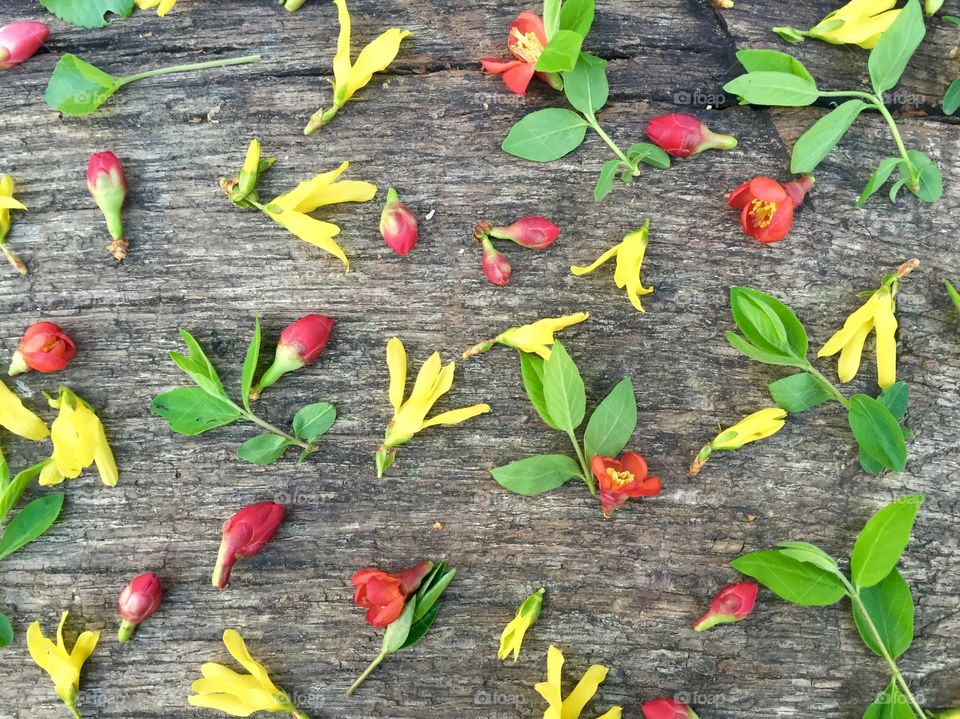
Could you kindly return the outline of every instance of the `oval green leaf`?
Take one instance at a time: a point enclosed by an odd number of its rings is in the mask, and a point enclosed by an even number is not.
[[[624,378],[610,391],[593,412],[584,432],[584,448],[588,464],[595,455],[617,457],[628,443],[637,425],[637,406],[633,384],[630,378]]]
[[[529,399],[543,421],[550,427],[554,429],[561,429],[552,419],[547,411],[543,391],[543,382],[544,360],[537,355],[520,351],[520,359],[522,380]]]
[[[768,389],[775,403],[783,409],[792,414],[803,412],[833,399],[833,395],[820,379],[803,371],[768,384]]]
[[[802,606],[826,606],[834,604],[847,594],[839,578],[832,573],[806,561],[800,561],[777,550],[767,550],[744,555],[732,561],[731,566],[746,575],[752,577],[785,600]]]
[[[4,648],[12,642],[13,638],[13,630],[10,622],[6,614],[0,613],[0,648]]]
[[[774,72],[794,75],[812,84],[816,84],[814,78],[800,61],[788,54],[773,50],[765,49],[748,49],[737,51],[736,56],[748,73],[759,72]]]
[[[235,407],[211,395],[199,387],[182,387],[160,394],[153,399],[149,410],[167,421],[171,430],[182,435],[193,436],[217,427],[232,423],[240,418],[241,414]]]
[[[902,655],[912,643],[914,635],[914,621],[915,609],[909,585],[895,568],[879,583],[871,587],[861,589],[859,596],[874,627],[879,635],[879,641],[856,603],[852,605],[855,622],[864,644],[877,655],[884,656],[883,647],[895,659]]]
[[[565,455],[554,454],[536,456],[517,461],[491,470],[492,477],[503,487],[513,492],[526,496],[534,496],[557,488],[573,477],[580,476],[580,469],[573,459]]]
[[[851,574],[854,584],[860,587],[870,587],[881,581],[894,570],[909,540],[915,519],[923,500],[922,495],[908,495],[898,499],[879,510],[866,524],[857,539],[851,555]]]
[[[724,85],[724,90],[741,98],[743,103],[767,106],[801,107],[812,104],[819,96],[816,84],[807,79],[793,74],[781,72],[760,71],[747,73],[738,77]]]
[[[907,454],[903,431],[896,418],[884,404],[866,394],[856,394],[850,400],[848,410],[848,421],[852,432],[862,452],[884,468],[899,472],[906,467]]]
[[[8,524],[0,540],[0,559],[5,558],[26,544],[36,539],[44,533],[59,516],[65,496],[61,494],[42,496],[33,500],[17,513]]]
[[[600,110],[606,102],[608,97],[608,83],[605,69],[607,64],[605,60],[586,53],[581,53],[574,68],[570,71],[563,74],[563,90],[567,99],[574,108],[585,114],[593,114]]]
[[[292,443],[288,440],[272,433],[265,433],[256,436],[244,442],[237,449],[238,457],[248,462],[259,465],[269,464],[277,460]]]
[[[560,108],[548,108],[528,114],[513,126],[502,144],[502,149],[509,154],[525,159],[538,162],[549,162],[560,158],[576,149],[583,141],[588,125],[585,120],[572,110]]]
[[[127,19],[131,14],[134,6],[134,0],[40,0],[41,5],[63,21],[85,28],[96,28],[108,26],[106,16],[109,12]]]
[[[556,341],[552,348],[550,358],[544,362],[543,388],[545,404],[550,417],[565,431],[572,432],[582,423],[585,413],[586,398],[584,384],[578,369],[561,342]]]
[[[925,29],[923,13],[918,0],[909,0],[889,28],[883,32],[870,54],[868,60],[868,69],[874,90],[879,96],[894,87],[899,81],[909,61],[925,36]]]
[[[835,146],[857,118],[860,113],[869,106],[860,99],[852,99],[841,104],[822,117],[799,138],[793,146],[791,160],[791,172],[796,174],[812,172]]]
[[[303,406],[294,416],[292,426],[296,437],[307,442],[313,442],[327,432],[336,421],[336,410],[334,406],[325,402]]]
[[[120,80],[71,54],[65,54],[56,65],[47,85],[44,98],[48,105],[66,115],[74,116],[85,115],[93,112],[118,90],[121,85]]]

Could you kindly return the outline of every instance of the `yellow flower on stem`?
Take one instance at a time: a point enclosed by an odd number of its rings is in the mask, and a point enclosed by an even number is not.
[[[247,670],[248,674],[241,674],[226,666],[213,662],[204,663],[200,668],[203,678],[194,681],[190,689],[196,694],[188,696],[188,703],[193,706],[214,709],[233,716],[245,717],[259,711],[293,714],[294,719],[308,719],[307,715],[297,710],[286,693],[274,684],[263,665],[251,656],[240,633],[229,628],[223,635],[223,641],[231,656]]]
[[[825,16],[818,24],[806,31],[790,27],[776,27],[772,30],[789,42],[800,42],[807,36],[833,44],[853,44],[869,50],[874,47],[883,33],[890,27],[902,10],[894,8],[897,0],[853,0],[849,3]]]
[[[0,380],[0,425],[13,433],[30,440],[37,441],[44,439],[49,435],[49,430],[43,420],[24,406],[21,399]]]
[[[137,6],[143,10],[157,8],[157,15],[161,17],[165,16],[175,5],[177,0],[135,0]]]
[[[702,448],[689,470],[689,476],[696,476],[710,457],[713,451],[721,450],[728,451],[739,449],[746,444],[771,436],[777,432],[784,426],[788,413],[781,408],[773,407],[754,412],[731,427],[722,431],[710,442]]]
[[[839,352],[838,375],[840,382],[846,383],[853,379],[859,369],[864,342],[871,330],[875,330],[878,376],[878,384],[883,390],[896,382],[896,332],[898,325],[895,315],[895,296],[899,288],[899,281],[919,265],[919,260],[914,259],[904,263],[893,273],[884,276],[880,288],[871,294],[866,303],[848,317],[843,327],[832,336],[818,353],[818,357],[831,356]]]
[[[68,616],[68,611],[63,611],[57,630],[57,644],[43,635],[39,620],[34,622],[28,628],[26,637],[29,653],[36,664],[49,674],[54,683],[57,694],[77,719],[80,717],[76,705],[81,670],[85,661],[92,654],[98,643],[100,632],[85,631],[78,636],[72,651],[68,652],[65,646],[62,632],[64,624]]]
[[[9,249],[6,243],[6,236],[9,232],[11,225],[10,210],[27,210],[27,207],[13,197],[14,184],[12,177],[3,174],[0,178],[0,247],[10,264],[23,275],[27,275],[27,267],[19,257]]]
[[[309,135],[331,120],[342,106],[360,89],[369,83],[373,74],[383,70],[396,58],[401,41],[413,33],[395,28],[389,29],[380,35],[362,50],[354,64],[350,59],[351,29],[350,15],[346,5],[346,0],[333,0],[337,6],[340,29],[336,53],[333,62],[334,81],[333,86],[333,106],[325,110],[321,109],[312,115],[304,130],[304,135]]]
[[[571,271],[575,276],[580,276],[590,273],[612,258],[616,258],[616,266],[614,278],[617,287],[622,288],[626,287],[631,303],[640,312],[645,312],[640,301],[640,296],[653,292],[653,287],[645,288],[642,284],[640,275],[641,267],[649,240],[649,229],[650,223],[648,218],[643,227],[626,235],[622,241],[599,257],[595,262],[588,266],[572,266]]]
[[[555,333],[570,326],[584,321],[590,317],[585,311],[556,318],[545,318],[530,324],[510,328],[494,338],[475,345],[463,353],[463,358],[468,359],[490,349],[496,344],[502,344],[527,353],[536,354],[546,360],[550,357],[550,347],[555,341]]]
[[[535,689],[548,703],[548,708],[544,714],[544,719],[579,719],[585,706],[592,698],[608,673],[608,669],[602,665],[595,664],[590,666],[573,691],[564,699],[562,692],[562,667],[565,660],[560,650],[552,645],[548,648],[547,665],[547,681],[535,684]],[[597,719],[620,719],[622,708],[615,706]]]
[[[68,388],[61,386],[58,398],[48,397],[49,404],[60,412],[51,427],[51,436],[54,447],[50,461],[44,466],[39,479],[40,486],[58,485],[66,478],[77,478],[84,469],[96,463],[102,482],[108,486],[116,486],[118,479],[118,469],[111,449],[107,441],[102,423],[89,405]]]
[[[454,425],[490,411],[490,406],[484,403],[444,412],[429,419],[425,418],[436,402],[451,389],[455,370],[454,361],[443,367],[439,352],[434,352],[420,369],[410,396],[404,402],[404,393],[407,376],[407,355],[402,341],[394,336],[387,344],[387,362],[389,373],[389,398],[395,413],[387,428],[383,444],[376,454],[377,476],[382,477],[385,470],[391,466],[395,459],[396,447],[410,441],[416,433],[435,425]]]
[[[546,588],[541,588],[528,596],[518,609],[515,616],[506,626],[501,635],[497,659],[504,660],[512,651],[514,663],[517,661],[526,631],[536,622],[541,612],[543,596]]]

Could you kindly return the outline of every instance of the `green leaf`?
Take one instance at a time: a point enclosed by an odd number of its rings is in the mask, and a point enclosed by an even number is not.
[[[241,444],[237,449],[238,457],[248,462],[259,465],[269,464],[277,460],[292,443],[283,437],[267,432],[253,437]]]
[[[9,466],[1,451],[0,454],[0,492],[4,491],[10,483],[10,479]],[[0,519],[2,519],[3,513],[0,513]]]
[[[909,385],[902,381],[897,381],[892,385],[883,390],[877,398],[881,403],[885,405],[894,417],[899,420],[904,417],[908,408],[909,398]]]
[[[939,199],[943,193],[942,177],[938,165],[922,152],[909,149],[908,154],[913,164],[919,171],[919,189],[915,193],[921,200],[931,203]],[[901,176],[909,174],[908,170],[901,164]]]
[[[741,556],[731,562],[731,566],[746,575],[752,577],[786,601],[805,606],[826,606],[834,604],[847,594],[839,578],[832,573],[806,561],[800,561],[778,550],[767,550]]]
[[[856,394],[850,400],[848,410],[848,421],[852,432],[861,450],[871,459],[888,469],[899,472],[906,467],[907,453],[903,432],[896,418],[884,404],[866,394]]]
[[[388,654],[399,650],[405,642],[409,634],[413,621],[413,616],[415,609],[416,601],[408,601],[401,615],[386,628],[383,638],[381,650],[383,654]]]
[[[891,186],[889,191],[888,196],[891,202],[895,204],[899,190],[906,184],[906,177],[902,177]],[[898,167],[902,165],[902,161],[898,161]],[[902,175],[902,169],[901,172]]]
[[[584,384],[577,367],[560,341],[554,341],[550,357],[544,364],[543,386],[545,404],[550,417],[556,422],[563,431],[572,432],[582,423],[585,413],[586,398]]]
[[[637,406],[633,384],[630,378],[623,378],[600,403],[591,416],[584,433],[584,445],[586,458],[588,463],[596,456],[618,456],[628,443],[637,425]]]
[[[892,680],[884,692],[880,694],[874,702],[863,715],[863,719],[917,719],[907,699],[900,690],[895,680]]]
[[[736,52],[737,59],[749,73],[758,72],[772,72],[790,74],[802,79],[811,84],[815,84],[814,78],[800,61],[788,54],[773,50],[759,49],[749,49]]]
[[[526,496],[534,496],[558,488],[571,478],[581,476],[581,470],[573,459],[566,455],[552,454],[534,456],[492,469],[491,474],[500,485],[513,492]]]
[[[150,404],[150,410],[155,414],[166,419],[172,431],[187,436],[193,436],[217,427],[232,423],[242,416],[235,407],[197,387],[182,387],[157,395]]]
[[[868,69],[874,90],[879,96],[894,87],[898,82],[910,59],[924,38],[925,32],[923,14],[918,0],[909,0],[905,6],[887,30],[883,32],[870,54],[868,60]]]
[[[8,514],[13,507],[17,504],[26,488],[39,476],[43,468],[49,460],[45,460],[30,467],[20,472],[8,483],[0,494],[0,522]]]
[[[403,644],[399,647],[398,651],[409,649],[420,641],[427,633],[432,626],[438,614],[441,605],[439,603],[433,605],[425,614],[412,623],[407,636]]]
[[[122,81],[71,54],[65,54],[56,65],[47,85],[44,98],[48,105],[66,115],[73,116],[85,115],[93,112],[121,87]]]
[[[942,15],[942,21],[952,24],[960,26],[960,16],[948,15]]]
[[[669,155],[659,147],[651,143],[642,142],[631,145],[627,152],[627,156],[630,161],[636,163],[641,162],[660,169],[668,169],[671,165],[671,160]]]
[[[252,387],[259,360],[261,341],[261,329],[259,317],[255,317],[255,330],[252,338],[247,350],[242,370],[241,387],[241,398],[246,411],[251,412],[249,394]]]
[[[837,560],[815,545],[806,542],[796,541],[778,543],[779,550],[782,554],[799,561],[812,564],[833,574],[840,575]]]
[[[10,622],[6,614],[0,613],[0,648],[4,648],[12,642],[13,638],[13,630]]]
[[[420,587],[417,593],[416,609],[412,618],[416,621],[425,616],[428,611],[432,609],[455,576],[456,569],[445,571],[446,563],[440,563],[438,571],[432,574],[429,582]]]
[[[64,494],[53,494],[34,499],[18,512],[8,524],[0,540],[0,559],[5,558],[26,544],[36,539],[44,533],[59,516],[64,500]]]
[[[566,0],[560,11],[559,28],[563,30],[570,30],[585,38],[590,30],[594,19],[595,9],[595,0]]]
[[[599,175],[594,194],[595,201],[600,202],[608,195],[612,188],[616,178],[616,174],[619,168],[622,164],[620,160],[614,159],[605,163]]]
[[[605,69],[607,64],[605,60],[586,53],[581,53],[575,67],[571,71],[563,73],[563,90],[567,99],[574,108],[587,115],[594,114],[602,108],[608,99],[608,83]]]
[[[548,108],[528,114],[513,126],[501,146],[503,151],[520,158],[538,162],[549,162],[560,158],[576,149],[583,141],[588,126],[587,122],[574,111],[561,108]]]
[[[743,103],[767,106],[801,107],[812,104],[819,96],[819,92],[814,82],[791,73],[760,71],[746,74],[738,77],[724,85],[724,90],[741,98]]]
[[[806,331],[794,313],[784,304],[772,296],[750,288],[733,286],[730,290],[731,311],[735,322],[746,339],[759,349],[772,354],[805,361],[808,345]]]
[[[544,0],[543,19],[545,28],[545,32],[548,39],[552,37],[557,31],[559,27],[561,7],[561,0]]]
[[[945,279],[944,282],[946,289],[957,312],[960,313],[960,291],[959,293],[950,281]]]
[[[544,360],[537,355],[520,351],[520,359],[522,380],[529,399],[543,421],[550,427],[558,430],[562,429],[552,419],[547,410],[543,392],[543,382]]]
[[[727,340],[732,347],[753,360],[763,363],[780,366],[803,367],[803,363],[794,358],[759,349],[731,331],[724,333]]]
[[[583,37],[575,31],[560,29],[548,41],[536,63],[535,69],[539,72],[566,72],[572,70],[575,66],[582,47]]]
[[[900,157],[887,157],[882,160],[875,171],[870,178],[862,193],[856,203],[858,207],[863,205],[889,178],[894,168],[899,164]]]
[[[805,411],[833,399],[833,395],[824,385],[822,381],[805,372],[788,376],[769,384],[768,388],[775,403],[789,413],[794,414]]]
[[[189,356],[184,356],[175,352],[169,352],[170,356],[179,367],[200,387],[209,394],[223,400],[227,399],[220,379],[214,367],[194,337],[186,330],[180,328],[180,334],[188,348]]]
[[[850,127],[861,112],[870,105],[859,99],[852,99],[841,104],[822,117],[797,140],[793,147],[791,159],[791,172],[797,174],[812,172],[835,146]]]
[[[133,10],[135,0],[40,0],[41,5],[63,21],[85,28],[97,28],[107,26],[108,22],[105,17],[107,13],[112,13],[124,18],[130,17]]]
[[[945,115],[951,115],[960,109],[960,76],[950,84],[944,96],[942,103],[942,110]]]
[[[896,566],[909,540],[916,515],[923,500],[923,496],[918,494],[904,496],[887,505],[876,513],[866,524],[857,539],[851,555],[850,567],[853,583],[859,587],[871,587],[885,578]]]
[[[293,419],[293,430],[296,437],[309,443],[315,441],[329,430],[336,420],[336,410],[334,406],[328,403],[322,402],[307,405],[301,408],[295,415]]]
[[[854,619],[863,642],[872,651],[880,656],[884,656],[882,647],[895,659],[902,655],[911,645],[914,635],[914,619],[915,609],[909,585],[895,568],[879,583],[871,587],[861,589],[859,595],[867,614],[880,637],[880,643],[869,626],[865,617],[856,603],[852,604]]]

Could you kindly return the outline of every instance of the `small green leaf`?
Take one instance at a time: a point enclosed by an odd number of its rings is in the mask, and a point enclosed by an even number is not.
[[[605,69],[607,64],[605,60],[586,53],[581,53],[574,68],[570,72],[563,72],[563,90],[567,99],[574,108],[587,115],[594,114],[602,108],[608,99],[608,83]]]
[[[293,430],[296,437],[308,443],[315,441],[330,429],[336,420],[336,410],[334,406],[328,403],[322,402],[307,405],[301,408],[295,415],[293,419]]]
[[[881,693],[863,715],[863,719],[917,719],[907,699],[900,690],[895,680],[892,680],[885,691]]]
[[[4,648],[12,642],[13,638],[13,630],[10,622],[6,614],[0,613],[0,648]]]
[[[616,174],[622,163],[619,160],[615,159],[605,163],[598,177],[594,192],[594,197],[596,202],[600,202],[608,195],[612,188],[616,178]]]
[[[575,461],[567,455],[553,454],[534,456],[492,469],[491,474],[500,485],[513,492],[526,496],[534,496],[558,488],[571,478],[581,476],[581,470]]]
[[[217,427],[232,423],[241,417],[240,412],[233,406],[211,395],[199,387],[182,387],[161,394],[155,397],[150,405],[150,410],[167,421],[172,431],[187,436],[193,436]]]
[[[909,61],[925,36],[923,13],[918,0],[909,0],[889,28],[883,32],[870,54],[868,60],[868,68],[874,90],[879,96],[894,87],[898,82]]]
[[[939,199],[943,193],[942,177],[938,165],[922,152],[909,149],[908,154],[913,164],[919,171],[919,188],[915,193],[921,200],[931,203]],[[901,167],[901,175],[905,173],[906,168]]]
[[[793,146],[791,160],[791,172],[797,174],[812,172],[835,146],[857,118],[860,113],[869,106],[860,99],[852,99],[841,104],[822,117],[799,138]]]
[[[403,646],[409,634],[413,621],[413,616],[415,609],[416,601],[408,601],[401,615],[389,625],[387,627],[384,634],[382,644],[382,654],[388,654],[397,651]]]
[[[832,573],[806,561],[800,561],[778,550],[767,550],[744,555],[732,561],[731,566],[746,575],[752,577],[785,600],[802,606],[826,606],[834,604],[847,594],[839,578]]]
[[[882,160],[875,171],[870,178],[862,193],[856,203],[858,207],[863,205],[872,195],[884,185],[900,161],[900,157],[887,157]]]
[[[772,72],[790,74],[802,79],[811,84],[815,84],[814,78],[800,61],[788,54],[773,50],[759,49],[739,50],[736,54],[738,60],[748,73],[759,72]]]
[[[912,643],[914,635],[914,619],[915,609],[909,585],[895,568],[879,583],[871,587],[861,589],[859,595],[869,617],[880,636],[880,643],[855,602],[852,607],[855,622],[864,644],[877,655],[884,656],[882,646],[895,659],[902,655]]]
[[[781,379],[769,384],[768,388],[775,403],[789,413],[794,414],[805,411],[833,399],[833,395],[824,385],[822,381],[805,372],[801,372]]]
[[[4,456],[0,452],[0,492],[5,491],[10,482],[9,466]],[[0,513],[0,519],[2,519],[3,513]]]
[[[560,11],[559,29],[570,30],[585,38],[591,29],[595,13],[595,0],[566,0]]]
[[[726,92],[740,97],[744,103],[766,106],[800,107],[812,104],[820,96],[816,84],[807,79],[793,74],[781,72],[759,71],[739,76],[726,84],[723,88]]]
[[[916,515],[923,500],[922,495],[907,495],[896,500],[878,511],[866,524],[857,539],[851,555],[850,567],[852,580],[859,587],[871,587],[885,578],[896,566],[909,540]]]
[[[576,65],[583,41],[583,36],[572,30],[561,29],[551,36],[537,61],[535,69],[539,72],[566,72],[572,70]]]
[[[548,108],[528,114],[513,126],[501,146],[503,151],[520,158],[538,162],[549,162],[560,158],[576,149],[583,141],[588,126],[587,122],[574,111],[561,108]]]
[[[190,355],[186,357],[178,353],[170,352],[170,356],[181,369],[203,389],[211,395],[222,399],[227,399],[221,381],[212,363],[203,351],[196,339],[186,330],[180,328],[180,334],[188,349]]]
[[[419,588],[417,595],[416,608],[413,617],[415,621],[421,619],[426,613],[432,609],[455,576],[457,571],[454,568],[448,571],[444,571],[446,564],[441,564],[438,572],[432,575],[430,582]]]
[[[732,347],[753,360],[763,363],[780,366],[802,367],[803,363],[799,361],[795,358],[759,349],[731,331],[726,331],[725,336],[728,342]]]
[[[631,378],[623,378],[600,403],[591,416],[584,433],[584,441],[585,455],[589,463],[595,455],[617,457],[628,443],[637,425],[637,405]]]
[[[269,464],[277,460],[292,443],[283,437],[269,432],[255,436],[244,442],[237,449],[237,457],[253,464],[262,465]]]
[[[40,0],[41,5],[63,21],[85,28],[97,28],[107,26],[108,22],[105,17],[109,12],[127,19],[132,13],[134,5],[134,0]]]
[[[885,405],[894,417],[899,420],[904,417],[908,408],[910,390],[908,385],[902,381],[897,381],[892,385],[883,390],[877,398],[881,403]]]
[[[946,289],[957,312],[960,313],[960,291],[959,293],[950,281],[945,279],[944,282]]]
[[[944,96],[942,103],[942,109],[944,114],[949,116],[955,113],[960,107],[960,76],[950,84]]]
[[[416,644],[426,635],[436,619],[441,605],[438,603],[432,606],[425,614],[412,623],[407,636],[403,643],[399,648],[398,651],[409,649]]]
[[[520,351],[520,359],[522,380],[529,399],[543,421],[550,427],[557,430],[561,429],[549,416],[543,394],[543,382],[544,360],[537,355]]]
[[[20,472],[8,483],[0,494],[0,522],[17,503],[26,489],[40,474],[43,468],[49,460],[45,460],[30,467]]]
[[[628,159],[635,164],[641,162],[660,169],[668,169],[671,165],[671,160],[669,155],[659,147],[651,143],[643,142],[631,145],[627,152]]]
[[[770,295],[750,288],[733,286],[730,290],[731,311],[735,322],[746,339],[759,349],[772,354],[805,361],[808,345],[806,331],[794,313],[784,304]]]
[[[888,469],[899,472],[906,467],[907,453],[902,430],[896,418],[884,404],[866,394],[856,394],[850,400],[848,410],[848,421],[852,432],[861,450],[873,460]]]
[[[799,561],[812,564],[834,574],[840,574],[837,560],[815,545],[806,542],[796,541],[778,543],[779,551],[783,554]]]
[[[545,404],[550,417],[565,431],[572,432],[582,424],[585,413],[586,398],[584,384],[578,369],[561,342],[556,340],[552,348],[550,357],[544,364],[543,386]]]
[[[888,195],[890,202],[895,203],[900,189],[906,184],[906,178],[902,174],[902,169],[901,172],[901,176],[889,189]],[[902,166],[902,161],[898,161],[898,167]]]
[[[38,538],[49,528],[59,515],[63,504],[64,494],[54,494],[37,498],[30,502],[13,517],[6,527],[0,540],[0,559],[5,558],[26,544]]]
[[[556,33],[559,28],[561,7],[561,0],[544,0],[543,18],[546,36],[548,40]]]
[[[261,341],[261,329],[259,317],[255,317],[255,330],[252,338],[247,350],[242,370],[241,387],[241,396],[243,404],[246,410],[250,412],[250,403],[249,394],[252,387],[259,360]]]
[[[47,85],[44,98],[48,105],[66,115],[77,116],[92,113],[121,87],[122,81],[71,54],[65,54],[56,65]]]

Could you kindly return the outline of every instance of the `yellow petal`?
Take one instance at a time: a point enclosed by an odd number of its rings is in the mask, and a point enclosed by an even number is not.
[[[840,26],[824,32],[814,32],[812,36],[835,43],[856,44],[868,50],[875,45],[879,38],[892,24],[901,11],[897,10],[891,10],[869,18],[847,20]]]
[[[274,221],[287,229],[299,238],[324,250],[340,259],[343,263],[347,271],[349,271],[349,261],[342,249],[333,239],[340,231],[340,228],[334,224],[318,220],[299,212],[281,208],[275,208],[272,202],[267,208],[267,213]]]
[[[324,173],[319,174],[308,180],[302,181],[292,190],[274,199],[271,203],[282,208],[302,212],[310,212],[318,205],[312,204],[313,197],[321,194],[327,186],[334,182],[349,166],[349,162],[344,161],[337,169]]]
[[[867,322],[873,320],[876,309],[876,293],[859,308],[848,317],[841,329],[836,332],[818,352],[817,357],[823,357],[830,356],[840,351],[860,329]]]
[[[49,435],[49,430],[41,418],[26,408],[19,397],[0,380],[0,425],[13,433],[30,440],[37,441],[43,439]]]
[[[878,303],[878,308],[876,316],[876,344],[878,375],[878,383],[881,388],[885,389],[896,382],[896,340],[895,335],[898,325],[893,309],[893,300],[888,289]]]
[[[599,686],[607,676],[608,670],[605,666],[595,664],[590,666],[573,691],[564,699],[562,708],[561,719],[579,719],[581,713],[586,704],[593,698]]]
[[[262,687],[270,690],[274,693],[282,693],[272,682],[265,668],[251,656],[240,633],[232,629],[227,629],[223,635],[223,641],[226,647],[235,660],[243,666]]]
[[[9,210],[10,209],[27,210],[28,208],[22,203],[11,196],[0,195],[0,208]]]
[[[421,429],[439,425],[453,425],[461,423],[476,416],[490,412],[491,408],[486,403],[481,403],[464,408],[445,412],[438,415],[422,423]]]
[[[14,186],[13,178],[8,175],[0,175],[0,196],[10,196],[13,194]]]
[[[42,469],[38,481],[41,486],[52,486],[57,485],[63,482],[65,478],[59,471],[54,461],[50,458]]]
[[[250,174],[256,173],[259,166],[261,151],[260,142],[256,139],[252,139],[249,145],[241,171]]]
[[[79,476],[83,469],[93,464],[98,444],[98,437],[101,425],[95,414],[90,410],[71,393],[64,392],[58,416],[51,425],[51,436],[54,447],[52,458],[59,472],[67,478],[73,479]]]
[[[511,328],[502,333],[498,336],[497,341],[525,352],[537,354],[545,359],[550,359],[550,346],[555,340],[554,333],[575,324],[585,321],[590,316],[586,311],[556,318],[545,318],[530,324]]]
[[[79,672],[85,662],[96,648],[100,635],[99,631],[84,631],[79,635],[73,648],[70,654],[71,661]]]
[[[770,436],[778,431],[784,426],[787,412],[780,408],[765,408],[746,417],[736,424],[720,433],[711,443],[712,450],[731,450],[740,448],[745,444],[759,440]]]
[[[442,368],[436,379],[428,397],[428,404],[430,408],[445,394],[451,389],[455,371],[455,363],[452,362]]]
[[[258,708],[253,708],[249,707],[236,697],[228,694],[207,694],[203,695],[191,695],[187,697],[188,702],[191,706],[212,709],[225,713],[231,716],[242,717],[247,717],[259,710]]]
[[[590,273],[609,260],[617,255],[621,248],[622,243],[614,246],[600,256],[591,264],[587,266],[571,266],[571,272],[576,276],[581,276]]]
[[[852,20],[866,18],[883,12],[895,6],[897,0],[853,0],[832,13],[828,14],[827,18],[835,19]]]
[[[350,15],[345,0],[333,0],[338,9],[338,20],[340,27],[338,38],[337,49],[333,62],[334,82],[334,104],[339,107],[343,105],[349,98],[348,88],[349,84],[351,67],[350,56],[351,26]]]
[[[162,17],[166,15],[175,5],[177,0],[160,0],[159,6],[157,12],[158,16]]]
[[[118,481],[118,468],[111,448],[108,443],[102,423],[98,421],[98,434],[96,448],[94,452],[94,463],[96,464],[101,480],[104,485],[112,487],[116,485]]]
[[[520,617],[516,616],[507,624],[501,634],[499,650],[497,655],[499,660],[503,660],[512,652],[514,656],[514,664],[518,659],[519,653],[521,648],[523,636],[526,627],[522,625],[522,621]]]
[[[344,180],[324,187],[322,191],[312,196],[308,204],[311,210],[321,206],[351,202],[367,202],[373,199],[377,192],[377,187],[369,182],[354,180]]]
[[[389,375],[389,399],[394,409],[395,416],[402,406],[407,373],[407,355],[402,341],[397,337],[392,337],[387,344],[387,363]]]
[[[418,373],[414,386],[409,398],[408,403],[423,403],[428,401],[434,390],[443,368],[441,359],[438,352],[434,352],[422,366]],[[425,406],[423,414],[430,410],[432,403]]]
[[[552,645],[548,648],[547,663],[547,681],[536,684],[534,688],[548,703],[548,708],[544,714],[544,719],[561,719],[563,702],[562,698],[561,677],[564,660],[561,651]]]
[[[26,638],[29,652],[34,662],[41,668],[49,674],[53,674],[52,668],[56,657],[57,647],[52,641],[43,635],[40,622],[35,620],[28,628]]]
[[[137,6],[141,9],[150,9],[155,7],[159,4],[160,0],[135,0]]]
[[[398,53],[401,41],[413,33],[395,28],[391,28],[380,35],[364,48],[351,68],[349,74],[348,84],[345,99],[351,98],[356,91],[368,84],[373,74],[384,70],[395,58]]]
[[[853,335],[841,350],[837,369],[839,381],[843,383],[849,382],[856,374],[860,365],[863,346],[866,338],[874,324],[873,318],[862,325]]]
[[[600,717],[597,719],[621,719],[622,715],[622,707],[617,706],[613,707]]]

